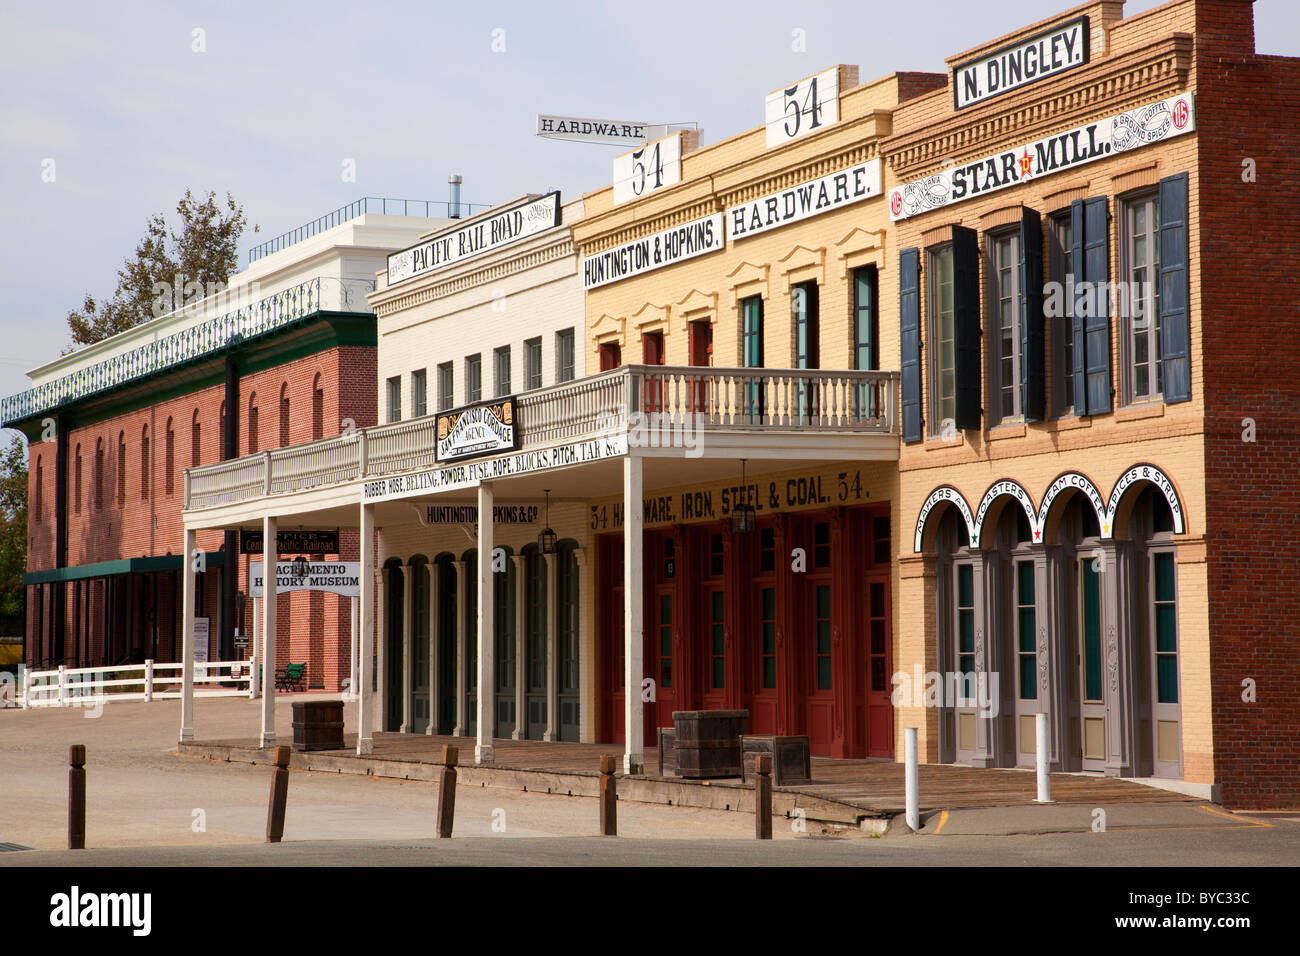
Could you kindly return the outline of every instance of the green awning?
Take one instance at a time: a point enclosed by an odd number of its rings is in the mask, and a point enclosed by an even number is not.
[[[135,573],[146,573],[178,570],[182,569],[182,555],[162,555],[114,560],[78,566],[50,569],[25,573],[23,577],[24,585],[64,582],[89,578],[96,578]],[[208,552],[206,560],[209,567],[224,565],[225,551]]]

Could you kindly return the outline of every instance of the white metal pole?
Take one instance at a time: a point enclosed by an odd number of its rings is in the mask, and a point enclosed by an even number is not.
[[[151,702],[153,698],[154,662],[152,659],[147,659],[145,663],[145,679],[144,698],[146,702]]]
[[[180,734],[180,742],[192,742],[194,738],[194,674],[195,634],[195,589],[197,584],[194,564],[197,541],[196,531],[190,528],[185,530],[182,557],[182,668],[182,716]]]
[[[261,663],[262,657],[260,635],[261,637],[261,598],[253,598],[253,624],[251,661],[252,675],[250,686],[250,698],[256,699],[261,694]]]
[[[350,622],[351,634],[349,696],[354,701],[359,699],[359,625],[360,597],[358,596],[350,599]]]
[[[67,685],[66,680],[66,665],[60,664],[58,667],[58,702],[60,707],[66,706],[66,689]]]
[[[1049,714],[1039,712],[1036,716],[1036,756],[1037,778],[1037,802],[1044,803],[1052,802],[1050,796],[1050,784],[1049,765],[1050,761],[1049,746]]]
[[[276,739],[274,706],[275,698],[276,639],[277,629],[277,598],[276,594],[278,547],[278,523],[276,517],[267,515],[263,520],[264,549],[263,554],[263,623],[262,627],[263,679],[263,695],[261,713],[260,748],[273,747]]]
[[[917,728],[908,726],[905,730],[905,751],[906,775],[905,779],[906,823],[912,831],[920,830],[919,802],[919,780]]]

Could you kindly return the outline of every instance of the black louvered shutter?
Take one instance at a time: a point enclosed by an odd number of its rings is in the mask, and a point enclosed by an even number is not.
[[[1084,314],[1087,309],[1085,294],[1087,287],[1084,283],[1084,200],[1076,200],[1071,203],[1071,242],[1069,276],[1073,284],[1070,318],[1070,333],[1072,341],[1072,363],[1073,403],[1075,415],[1082,416],[1088,414],[1085,370],[1084,325]]]
[[[954,319],[956,427],[962,430],[981,428],[981,348],[979,254],[978,236],[975,230],[954,225],[952,242]]]
[[[1106,197],[1095,197],[1084,200],[1085,233],[1083,254],[1085,278],[1092,286],[1091,303],[1093,307],[1084,320],[1087,386],[1087,409],[1089,416],[1112,411],[1110,347],[1111,339],[1110,326],[1108,201]]]
[[[1190,400],[1189,236],[1188,225],[1188,174],[1184,172],[1161,180],[1159,186],[1159,240],[1160,338],[1164,401],[1171,404]]]
[[[919,441],[922,437],[921,397],[921,347],[919,293],[920,258],[918,247],[902,249],[899,254],[900,311],[901,387],[902,438],[907,442]]]
[[[1020,293],[1019,310],[1021,346],[1020,380],[1022,412],[1027,423],[1042,420],[1045,415],[1045,379],[1046,373],[1044,319],[1042,227],[1039,214],[1032,209],[1022,208],[1019,239],[1019,279]]]

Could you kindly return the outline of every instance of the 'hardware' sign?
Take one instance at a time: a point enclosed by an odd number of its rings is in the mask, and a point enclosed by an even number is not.
[[[436,422],[436,438],[435,461],[444,462],[517,449],[519,445],[519,433],[517,428],[514,396],[438,414]]]
[[[750,202],[727,209],[727,239],[732,240],[743,238],[842,207],[881,194],[882,187],[881,160],[876,158],[855,166]]]
[[[538,114],[536,135],[543,138],[562,139],[601,144],[637,146],[649,141],[651,130],[658,134],[664,127],[652,127],[645,123],[600,120]]]
[[[518,241],[560,224],[560,195],[557,191],[528,199],[500,211],[484,214],[462,226],[436,235],[415,246],[389,255],[387,262],[387,284],[391,285],[416,276],[436,271]]]
[[[1089,17],[1083,16],[1026,40],[955,67],[952,78],[955,109],[961,109],[1004,93],[1059,74],[1089,62]]]
[[[1048,175],[1192,132],[1195,127],[1192,93],[1186,92],[968,163],[949,167],[931,176],[890,189],[889,202],[891,220],[897,221]]]

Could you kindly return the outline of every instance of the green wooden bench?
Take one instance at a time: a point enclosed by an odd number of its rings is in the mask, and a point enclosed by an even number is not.
[[[275,688],[293,691],[305,690],[306,680],[306,663],[288,663],[281,669],[277,670],[275,681]]]

